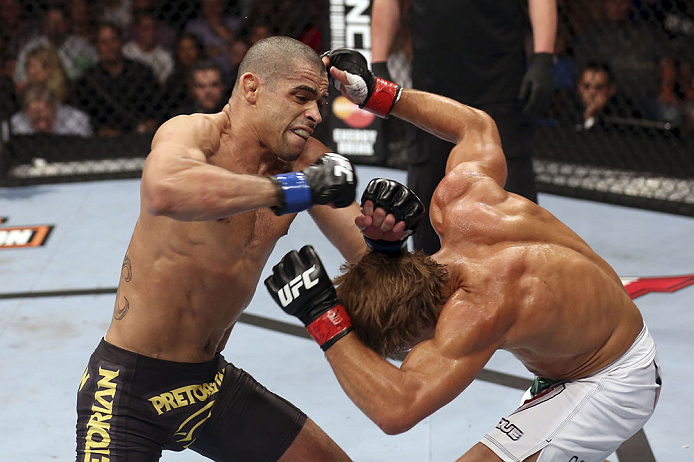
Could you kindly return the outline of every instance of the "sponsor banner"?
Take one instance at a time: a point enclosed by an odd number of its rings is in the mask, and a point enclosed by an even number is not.
[[[630,297],[633,299],[652,292],[660,292],[671,293],[694,284],[694,274],[678,276],[650,277],[641,277],[621,278],[622,282]]]
[[[358,163],[382,164],[385,151],[385,144],[383,140],[382,131],[383,120],[360,108],[343,97],[332,85],[330,91],[330,110],[328,120],[330,131],[328,144],[332,146],[334,151],[347,157],[352,161]],[[330,49],[346,47],[355,49],[364,55],[368,63],[371,63],[370,0],[329,0]]]
[[[0,249],[17,248],[28,248],[41,246],[45,244],[54,226],[52,225],[39,225],[35,226],[24,226],[0,228]]]

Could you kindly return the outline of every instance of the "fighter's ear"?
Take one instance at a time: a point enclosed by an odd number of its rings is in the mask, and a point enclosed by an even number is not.
[[[257,100],[257,97],[259,85],[259,77],[252,73],[248,72],[240,76],[240,81],[242,94],[245,100],[254,105]]]

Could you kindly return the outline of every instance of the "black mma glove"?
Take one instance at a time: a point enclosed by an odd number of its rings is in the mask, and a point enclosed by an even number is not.
[[[334,287],[313,247],[308,245],[303,247],[298,251],[292,251],[285,255],[281,261],[273,267],[273,274],[265,280],[265,284],[272,297],[282,308],[286,313],[298,317],[304,324],[307,330],[319,344],[324,351],[353,329],[349,316],[344,308],[340,304]]]
[[[350,83],[346,85],[334,79],[334,86],[341,92],[343,87],[354,103],[358,104],[360,108],[364,109],[382,118],[387,118],[401,94],[402,88],[393,82],[377,77],[369,70],[367,62],[362,54],[352,49],[342,48],[325,52],[322,56],[330,57],[330,65],[346,72]]]
[[[553,74],[553,59],[554,57],[552,53],[536,53],[533,58],[531,66],[527,71],[522,81],[521,88],[519,94],[519,99],[523,101],[527,100],[524,110],[525,113],[531,115],[540,115],[546,110],[550,103],[552,98],[554,89]]]
[[[395,216],[396,222],[405,221],[406,225],[405,230],[410,232],[404,238],[398,241],[374,240],[364,236],[366,243],[374,252],[399,253],[405,248],[408,236],[416,231],[416,227],[421,222],[426,208],[416,194],[406,186],[394,180],[379,178],[375,178],[369,182],[361,198],[362,209],[367,200],[373,201],[374,208],[381,207],[388,213]]]
[[[331,202],[338,208],[347,207],[354,201],[356,193],[356,177],[352,165],[348,159],[338,154],[332,153],[327,153],[320,158],[311,166],[300,172],[292,172],[269,177],[275,184],[279,193],[280,201],[278,205],[270,207],[276,215],[299,212],[307,209],[315,204],[325,205]]]

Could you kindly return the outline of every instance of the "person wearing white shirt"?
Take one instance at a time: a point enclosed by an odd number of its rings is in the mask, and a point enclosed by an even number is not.
[[[59,135],[72,135],[86,137],[91,136],[93,132],[88,115],[84,112],[68,105],[62,104],[51,90],[44,85],[36,84],[31,84],[24,90],[22,110],[14,114],[10,120],[11,131],[15,135],[48,134]]]
[[[134,31],[135,38],[127,43],[123,47],[123,55],[127,58],[138,61],[150,67],[154,73],[160,85],[163,85],[172,72],[174,67],[174,60],[172,54],[163,48],[155,41],[157,24],[156,19],[152,11],[146,10],[140,10],[135,13],[133,32]]]

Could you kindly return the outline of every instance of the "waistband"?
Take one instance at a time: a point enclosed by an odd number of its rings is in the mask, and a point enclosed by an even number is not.
[[[110,343],[103,338],[102,339],[93,354],[105,360],[114,362],[121,365],[136,368],[144,368],[151,371],[166,371],[167,373],[191,375],[203,375],[216,372],[219,364],[223,358],[219,352],[209,361],[197,363],[190,363],[165,360],[151,357],[123,349]]]
[[[597,375],[626,366],[635,367],[639,365],[648,363],[654,359],[656,355],[656,345],[644,321],[642,329],[628,350],[617,359],[610,364],[599,370],[590,376]]]
[[[642,329],[628,350],[617,359],[601,369],[586,377],[592,377],[626,366],[632,367],[636,366],[640,363],[646,364],[653,360],[656,354],[656,348],[655,343],[644,321]],[[530,390],[533,396],[540,393],[556,384],[565,381],[550,379],[536,376]]]

